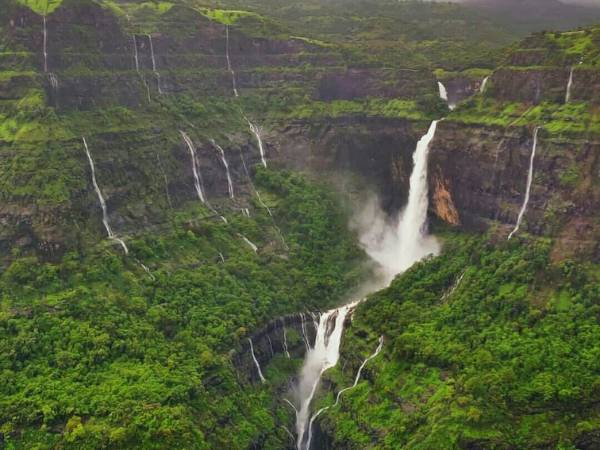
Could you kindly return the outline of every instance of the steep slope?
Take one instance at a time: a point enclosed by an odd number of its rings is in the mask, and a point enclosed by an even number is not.
[[[600,74],[598,68],[599,28],[590,28],[576,32],[536,34],[511,50],[507,55],[504,64],[492,73],[483,93],[462,104],[442,123],[432,150],[430,183],[433,188],[432,203],[435,213],[445,221],[475,229],[495,221],[505,225],[506,234],[515,223],[524,200],[531,157],[535,127],[540,127],[538,144],[533,167],[533,182],[522,229],[535,234],[555,237],[554,257],[559,258],[578,257],[597,261],[600,256],[598,218],[600,195],[598,188],[599,135],[597,78]]]

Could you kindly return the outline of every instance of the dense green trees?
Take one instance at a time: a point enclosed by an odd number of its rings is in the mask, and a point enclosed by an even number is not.
[[[227,224],[211,219],[187,221],[203,213],[189,210],[159,235],[143,235],[130,243],[131,256],[124,258],[116,247],[101,244],[82,253],[70,252],[57,264],[44,263],[32,258],[19,258],[0,275],[0,431],[8,448],[48,448],[58,445],[64,448],[245,448],[276,428],[267,391],[240,385],[228,357],[248,332],[276,315],[331,304],[355,281],[352,275],[359,253],[345,227],[345,218],[334,196],[324,188],[310,184],[298,175],[261,171],[257,179],[264,198],[271,206],[290,251],[285,249],[269,215],[259,206],[251,218],[231,215]],[[242,232],[260,247],[258,256],[237,236]],[[153,279],[139,267],[138,258],[151,268]],[[270,438],[274,449],[282,446],[276,431]]]
[[[446,251],[439,257],[419,264],[395,281],[389,289],[375,295],[358,310],[343,349],[347,355],[355,354],[356,348],[366,348],[359,336],[384,334],[384,353],[367,367],[369,383],[363,382],[355,390],[345,393],[340,406],[331,410],[323,419],[338,445],[348,448],[466,448],[470,445],[479,445],[483,448],[570,448],[587,437],[585,433],[600,430],[600,412],[597,407],[600,390],[600,323],[600,293],[597,266],[567,262],[553,264],[549,257],[550,242],[544,241],[524,241],[494,246],[479,238],[446,235]],[[339,383],[346,383],[353,374],[348,371],[346,381],[334,374]]]

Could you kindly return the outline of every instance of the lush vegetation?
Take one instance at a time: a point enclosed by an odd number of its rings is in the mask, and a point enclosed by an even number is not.
[[[345,355],[354,363],[332,375],[339,389],[350,384],[363,357],[373,352],[379,334],[385,337],[384,351],[366,366],[364,380],[353,390],[344,393],[339,405],[323,414],[323,425],[334,437],[333,448],[379,449],[486,448],[553,448],[572,449],[584,442],[591,446],[600,427],[599,393],[600,389],[600,325],[598,321],[600,306],[600,270],[598,266],[567,261],[553,264],[549,257],[551,241],[519,239],[499,246],[480,237],[445,235],[445,252],[439,257],[419,264],[397,279],[390,288],[375,295],[359,308],[343,346]],[[331,393],[322,403],[329,404],[334,400]],[[356,356],[358,348],[364,356]]]
[[[330,191],[291,174],[263,172],[257,177],[264,199],[270,204],[274,218],[258,205],[251,218],[230,215],[226,225],[202,207],[178,213],[171,227],[158,234],[146,234],[128,242],[131,255],[123,256],[120,247],[109,241],[78,251],[69,252],[58,263],[44,263],[31,257],[17,258],[0,276],[0,377],[2,381],[0,407],[1,432],[8,448],[127,448],[246,448],[276,428],[277,418],[269,415],[272,384],[257,390],[239,383],[228,358],[248,333],[276,315],[308,308],[322,308],[335,301],[360,278],[355,263],[361,256],[346,229],[346,218]],[[258,255],[239,237],[241,233],[259,246]],[[266,448],[282,448],[277,431]],[[277,221],[283,236],[274,228],[273,220]],[[149,274],[142,269],[141,261],[151,269]]]

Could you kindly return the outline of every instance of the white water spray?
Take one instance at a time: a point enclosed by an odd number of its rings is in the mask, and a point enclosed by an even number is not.
[[[225,153],[222,147],[217,144],[212,138],[211,142],[216,149],[218,150],[220,158],[225,168],[228,184],[228,188],[229,196],[232,200],[234,197],[233,182],[230,174],[229,165],[226,158]]]
[[[521,223],[527,208],[530,197],[531,186],[533,179],[534,162],[538,139],[538,135],[540,128],[539,126],[535,128],[534,137],[530,159],[530,163],[528,172],[527,181],[526,191],[523,203],[517,219],[516,225],[508,237],[509,241],[515,233],[519,230]]]
[[[187,146],[191,156],[193,174],[194,178],[194,186],[197,194],[202,203],[206,203],[206,201],[202,187],[202,183],[199,172],[197,159],[195,146],[189,136],[183,131],[179,130],[179,131]]]
[[[163,92],[161,88],[161,80],[159,72],[158,73],[155,57],[152,37],[149,33],[147,36],[148,38],[150,47],[152,64],[152,68],[157,80],[157,84],[158,92],[159,94],[163,94]]]
[[[122,247],[126,255],[128,254],[128,249],[124,241],[116,236],[113,232],[110,226],[108,216],[106,203],[103,196],[101,191],[97,183],[95,172],[95,166],[90,152],[86,141],[85,137],[82,138],[83,142],[85,151],[88,158],[89,163],[91,171],[92,178],[92,182],[98,198],[101,208],[103,217],[102,221],[107,233],[108,237],[113,240],[119,243]]]
[[[235,72],[232,67],[230,59],[229,42],[229,27],[230,26],[226,25],[226,54],[227,68],[231,75],[232,79],[232,84],[233,90],[235,97],[239,96],[236,85],[236,77]]]
[[[565,103],[569,103],[571,99],[571,95],[573,83],[574,69],[574,67],[571,67],[570,72],[569,78],[566,91],[565,99]]]
[[[258,374],[262,383],[263,383],[267,382],[263,375],[261,370],[260,365],[255,355],[252,340],[248,337],[248,341],[250,345],[251,354],[254,362],[257,369]]]

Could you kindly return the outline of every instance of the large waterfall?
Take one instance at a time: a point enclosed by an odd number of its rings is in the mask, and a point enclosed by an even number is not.
[[[320,316],[314,347],[308,350],[300,375],[296,393],[300,406],[297,410],[296,418],[297,448],[308,450],[308,436],[306,432],[310,418],[310,406],[319,384],[322,374],[328,369],[335,366],[339,358],[339,352],[345,318],[356,305],[356,301],[338,308],[328,311]]]
[[[102,221],[107,233],[108,237],[113,240],[119,243],[123,249],[126,255],[128,253],[128,249],[124,241],[116,236],[113,232],[110,226],[108,216],[106,203],[101,191],[97,183],[95,172],[95,165],[88,147],[88,145],[86,140],[84,136],[82,139],[91,170],[92,182],[100,204],[103,216]]]
[[[298,404],[296,418],[297,446],[298,450],[310,450],[312,422],[327,408],[321,409],[311,417],[310,412],[311,404],[319,385],[323,372],[336,365],[339,358],[339,351],[345,320],[364,296],[388,285],[397,274],[407,269],[417,261],[431,254],[437,254],[440,246],[433,237],[427,235],[428,188],[427,183],[427,161],[430,145],[434,137],[438,122],[433,121],[426,135],[421,138],[416,147],[413,157],[414,164],[410,180],[409,197],[407,206],[392,225],[383,218],[381,211],[367,208],[358,220],[357,227],[360,232],[361,242],[367,252],[379,266],[378,279],[362,289],[350,303],[322,314],[318,321],[316,341],[313,347],[309,346],[295,391],[295,396]],[[357,385],[363,366],[372,358],[368,358],[361,367],[353,386]],[[377,356],[382,348],[378,348],[372,357]]]
[[[519,230],[521,223],[527,208],[530,197],[531,186],[533,179],[534,162],[538,139],[538,134],[541,127],[536,127],[534,132],[534,136],[530,159],[530,161],[527,179],[526,191],[523,203],[517,219],[516,225],[509,235],[507,240],[510,240],[515,233]]]
[[[336,397],[335,403],[332,405],[326,406],[317,411],[310,419],[307,434],[308,435],[306,445],[306,449],[310,449],[312,438],[312,427],[314,422],[319,415],[324,412],[328,409],[333,406],[334,407],[338,405],[342,394],[354,388],[358,385],[362,371],[368,362],[377,356],[381,351],[383,347],[383,336],[380,336],[378,345],[374,353],[367,357],[360,366],[355,377],[354,382],[351,386],[345,388],[339,391]]]

